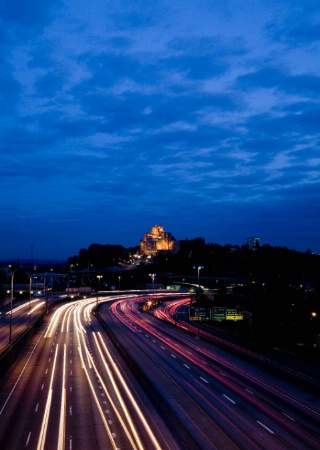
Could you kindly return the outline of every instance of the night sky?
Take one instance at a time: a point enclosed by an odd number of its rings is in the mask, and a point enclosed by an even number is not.
[[[203,237],[207,243],[243,245],[250,236],[260,237],[262,245],[283,246],[301,251],[320,252],[320,0],[148,0],[2,0],[0,4],[0,134],[1,159],[0,170],[0,258],[30,258],[31,247],[35,258],[65,259],[94,243],[136,246],[152,225],[161,225],[177,239]]]

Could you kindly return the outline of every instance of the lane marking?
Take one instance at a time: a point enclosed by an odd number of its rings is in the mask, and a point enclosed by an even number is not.
[[[264,424],[262,422],[258,421],[256,422],[270,433],[273,434],[274,434],[273,430],[272,430]]]
[[[205,383],[209,383],[209,381],[204,378],[200,376],[200,379],[204,381]]]
[[[236,402],[225,394],[223,394],[224,397],[233,404],[236,404]]]
[[[287,414],[283,412],[282,413],[283,415],[292,421],[295,422],[295,419],[290,416]]]
[[[27,438],[26,445],[27,446],[28,446],[30,439],[31,435],[31,431],[30,431]]]

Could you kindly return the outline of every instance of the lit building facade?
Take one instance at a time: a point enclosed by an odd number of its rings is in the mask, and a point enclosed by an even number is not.
[[[179,248],[178,247],[178,243],[175,239],[170,232],[165,232],[163,226],[154,225],[150,232],[145,233],[143,238],[140,242],[140,253],[149,256],[155,256],[159,252],[164,251],[177,252]]]

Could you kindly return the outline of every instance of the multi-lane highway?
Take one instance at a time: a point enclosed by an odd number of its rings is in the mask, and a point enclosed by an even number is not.
[[[135,300],[131,300],[114,302],[111,307],[102,307],[101,314],[114,325],[109,325],[121,344],[144,368],[146,376],[151,380],[159,396],[176,419],[185,425],[189,423],[189,435],[179,437],[187,448],[200,448],[204,449],[219,448],[267,449],[318,449],[320,440],[320,407],[319,390],[313,393],[309,386],[318,387],[315,372],[311,372],[309,382],[304,390],[296,367],[289,372],[288,367],[283,368],[281,363],[268,362],[266,357],[244,349],[235,354],[235,343],[230,343],[231,353],[227,351],[226,341],[223,349],[206,341],[202,332],[198,340],[197,328],[185,322],[178,323],[179,327],[170,326],[164,321],[155,320],[153,314],[169,320],[174,324],[177,314],[170,315],[167,310],[175,303],[179,305],[181,301],[172,302],[170,307],[154,308],[148,313],[141,312]],[[293,380],[299,380],[299,387]],[[310,375],[303,373],[304,378]]]
[[[36,298],[26,302],[21,302],[12,306],[12,311],[10,305],[0,311],[0,352],[11,343],[29,327],[32,323],[44,310],[46,306],[46,303],[43,298]]]
[[[124,364],[117,362],[111,345],[97,320],[91,312],[96,303],[95,299],[88,299],[57,307],[46,317],[40,330],[35,334],[26,351],[0,383],[0,446],[2,450],[41,449],[133,449],[170,449],[178,448],[167,427]]]
[[[175,309],[189,299],[170,301],[143,313],[139,305],[147,298],[123,295],[99,304],[99,319],[93,312],[97,299],[86,299],[58,306],[46,316],[41,327],[29,343],[27,349],[0,383],[0,445],[1,449],[118,449],[186,449],[190,450],[233,449],[318,449],[320,440],[320,403],[318,391],[313,393],[309,386],[316,385],[315,372],[310,373],[310,382],[304,388],[296,368],[289,373],[275,367],[279,362],[268,365],[265,357],[231,343],[229,353],[227,340],[221,348],[221,338],[211,342],[206,339],[203,329],[198,339],[197,327],[182,319],[178,321]],[[299,387],[292,379],[300,380]]]

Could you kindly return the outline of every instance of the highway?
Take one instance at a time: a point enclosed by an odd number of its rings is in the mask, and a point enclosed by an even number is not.
[[[130,372],[121,361],[117,362],[111,345],[99,322],[91,312],[96,305],[95,298],[70,303],[57,307],[47,315],[41,327],[33,337],[25,351],[0,383],[0,445],[2,450],[27,449],[47,450],[54,449],[174,449],[178,447],[166,426]]]
[[[175,312],[169,314],[167,310],[188,300],[177,301],[159,308],[153,307],[149,313],[141,312],[138,306],[138,300],[129,299],[116,302],[101,309],[101,313],[121,344],[144,369],[146,375],[153,385],[159,396],[165,404],[168,410],[184,425],[188,424],[189,434],[179,436],[186,448],[216,449],[238,448],[247,449],[319,449],[320,435],[320,409],[319,390],[313,394],[308,383],[306,389],[291,382],[286,375],[288,368],[279,366],[279,376],[275,371],[274,363],[271,371],[265,370],[266,362],[264,357],[251,351],[251,359],[242,357],[247,351],[243,348],[243,353],[235,354],[234,343],[230,344],[231,352],[214,345],[205,339],[197,336],[197,327],[184,322],[178,323],[179,327],[168,325],[165,320],[157,320],[154,315],[175,323]]]
[[[202,327],[199,337],[197,325],[188,322],[183,314],[177,314],[189,300],[185,298],[168,301],[145,312],[140,309],[141,302],[156,299],[155,295],[148,296],[122,295],[99,300],[99,317],[95,312],[98,299],[90,298],[66,303],[51,310],[21,356],[0,382],[0,445],[2,450],[40,449],[87,449],[149,449],[178,450],[289,449],[306,450],[319,449],[320,435],[320,407],[319,390],[312,392],[312,386],[317,387],[316,372],[302,373],[310,381],[303,386],[298,368],[286,367],[259,354],[213,335]]]
[[[11,307],[10,305],[0,311],[0,352],[24,331],[28,328],[28,327],[44,310],[46,306],[45,302],[43,298],[36,298],[26,302],[21,302],[18,304],[14,304],[12,308],[12,320],[11,317]]]

